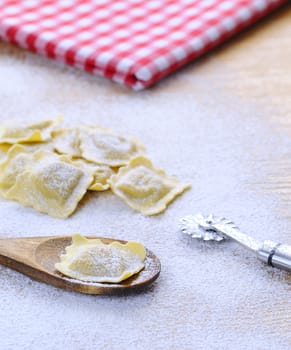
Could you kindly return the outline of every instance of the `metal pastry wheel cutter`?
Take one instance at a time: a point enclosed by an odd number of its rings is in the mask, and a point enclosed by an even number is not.
[[[291,245],[288,245],[274,242],[269,240],[263,241],[259,241],[240,231],[238,227],[233,222],[228,220],[225,218],[212,215],[205,216],[201,214],[190,215],[180,220],[181,227],[181,231],[189,235],[194,238],[200,239],[206,241],[221,241],[225,239],[230,239],[238,243],[244,247],[255,253],[258,259],[266,263],[271,266],[291,272]]]

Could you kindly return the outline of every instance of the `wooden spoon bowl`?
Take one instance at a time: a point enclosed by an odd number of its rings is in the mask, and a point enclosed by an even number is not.
[[[105,283],[85,282],[67,277],[55,270],[55,263],[60,262],[60,255],[65,252],[65,247],[71,244],[71,236],[56,236],[54,237],[36,237],[18,238],[0,239],[0,264],[6,266],[29,276],[34,279],[66,290],[75,291],[87,294],[123,294],[130,291],[137,291],[146,287],[156,280],[159,275],[161,267],[159,260],[152,252],[146,249],[147,254],[144,262],[145,268],[137,274],[117,284]],[[93,236],[88,238],[99,238],[105,243],[109,243],[115,241],[126,243],[126,241]]]

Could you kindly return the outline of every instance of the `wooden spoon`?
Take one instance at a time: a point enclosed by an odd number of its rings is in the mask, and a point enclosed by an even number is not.
[[[145,268],[137,274],[122,282],[117,284],[103,283],[85,282],[67,277],[56,271],[54,267],[55,263],[60,261],[60,255],[64,253],[65,247],[71,244],[71,237],[65,236],[53,236],[51,237],[36,237],[18,238],[0,239],[0,264],[8,267],[27,275],[36,280],[64,289],[89,294],[119,294],[131,291],[136,291],[144,288],[156,280],[159,275],[161,266],[158,258],[150,251],[146,249],[147,253],[144,263]],[[99,238],[105,243],[109,243],[115,241],[126,243],[126,241],[112,239],[99,237],[86,237],[89,238]]]

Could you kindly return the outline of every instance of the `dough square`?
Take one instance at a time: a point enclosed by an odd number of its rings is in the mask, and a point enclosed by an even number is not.
[[[33,153],[33,162],[27,170],[17,176],[15,185],[6,193],[6,198],[16,200],[25,205],[30,206],[39,211],[58,218],[65,218],[71,215],[77,207],[78,203],[83,197],[92,182],[92,177],[91,173],[85,171],[69,162],[68,159],[48,151],[41,150]]]
[[[139,141],[127,138],[116,134],[107,129],[99,128],[80,128],[80,146],[83,158],[89,161],[114,167],[116,167],[128,164],[131,158],[139,154],[144,152],[144,147]]]
[[[15,185],[18,175],[24,172],[32,161],[32,156],[26,148],[21,145],[16,144],[10,148],[0,164],[0,194],[4,197],[6,197],[6,193],[10,190],[9,189]]]
[[[58,118],[34,122],[26,121],[12,120],[8,120],[0,125],[0,144],[7,143],[11,144],[18,143],[43,142],[51,139],[52,132],[57,125],[62,121],[62,117],[56,117]]]
[[[72,238],[72,244],[66,248],[66,253],[60,256],[60,262],[55,264],[55,268],[60,272],[66,276],[88,282],[111,283],[118,283],[141,271],[144,267],[144,262],[146,255],[146,251],[142,244],[130,241],[124,244],[116,241],[109,244],[105,244],[99,239],[88,239],[76,233]]]
[[[155,168],[154,167],[150,159],[143,156],[138,156],[130,161],[129,166],[121,167],[116,175],[113,175],[109,181],[112,191],[134,209],[146,215],[153,215],[158,214],[164,211],[169,203],[174,200],[175,197],[191,187],[191,184],[182,184],[175,177],[171,177],[166,174],[164,170]]]

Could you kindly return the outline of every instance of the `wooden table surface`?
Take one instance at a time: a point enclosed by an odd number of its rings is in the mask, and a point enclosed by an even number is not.
[[[150,347],[157,349],[291,349],[291,275],[264,266],[248,253],[230,243],[214,247],[194,242],[177,233],[178,221],[184,215],[200,211],[229,216],[245,231],[261,239],[272,239],[291,243],[291,8],[288,4],[251,28],[146,91],[134,92],[99,77],[94,77],[5,43],[0,43],[0,118],[36,116],[41,119],[59,113],[65,116],[68,124],[96,122],[139,138],[145,143],[154,162],[173,174],[192,183],[193,188],[171,205],[165,214],[149,219],[134,212],[109,194],[97,198],[89,196],[74,216],[66,221],[53,219],[12,202],[0,201],[0,231],[3,236],[45,235],[75,232],[96,234],[97,228],[107,235],[122,239],[130,238],[141,241],[158,255],[162,262],[162,273],[156,284],[147,292],[122,298],[106,297],[93,297],[60,291],[52,287],[31,281],[26,277],[2,267],[0,271],[1,286],[0,291],[0,348],[5,349],[57,349],[62,345],[64,349],[146,349]]]

